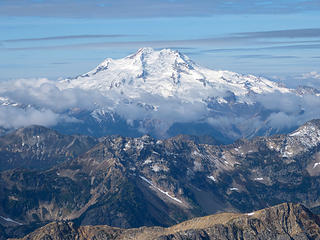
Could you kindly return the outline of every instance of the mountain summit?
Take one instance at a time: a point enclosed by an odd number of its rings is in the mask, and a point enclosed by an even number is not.
[[[165,138],[181,134],[185,134],[201,136],[208,135],[223,143],[229,143],[239,138],[266,135],[277,133],[287,133],[296,127],[313,118],[319,118],[320,114],[314,110],[313,104],[320,96],[318,92],[308,88],[291,89],[262,77],[241,74],[229,71],[214,70],[203,67],[193,62],[190,58],[176,50],[167,49],[157,50],[150,48],[141,48],[135,53],[121,59],[115,59],[107,58],[94,69],[84,74],[57,82],[43,81],[33,85],[27,82],[19,92],[20,84],[13,85],[13,90],[7,91],[0,95],[0,105],[4,110],[3,116],[20,114],[22,119],[29,119],[27,123],[42,124],[40,115],[47,119],[46,109],[51,114],[50,121],[57,124],[53,128],[68,134],[86,134],[100,137],[105,135],[116,134],[136,137],[148,134],[158,138]],[[5,118],[1,126],[27,126],[25,122],[14,116],[12,125]],[[5,132],[11,129],[4,129],[0,128],[0,132]]]
[[[224,98],[232,92],[238,98],[239,102],[253,103],[247,95],[254,93],[258,94],[278,91],[281,92],[289,92],[290,90],[280,86],[276,83],[263,78],[250,75],[243,75],[228,71],[215,71],[197,65],[185,55],[176,50],[167,49],[157,50],[150,48],[141,48],[137,52],[122,59],[115,60],[108,58],[91,71],[75,78],[63,81],[62,86],[65,88],[77,87],[85,89],[93,89],[101,91],[103,94],[108,95],[110,90],[114,90],[126,97],[135,99],[142,97],[142,95],[149,94],[166,98],[171,97],[176,97],[184,101],[192,102],[199,101],[204,101],[209,98],[215,97],[221,102],[227,102]]]
[[[220,139],[225,143],[225,139],[233,140],[242,137],[253,136],[259,133],[272,132],[269,127],[265,127],[270,113],[257,103],[260,96],[271,94],[297,94],[291,90],[265,78],[251,75],[244,75],[229,71],[213,70],[197,65],[190,58],[176,50],[167,49],[157,50],[150,48],[141,48],[135,53],[124,58],[115,60],[108,58],[91,71],[72,79],[63,80],[58,84],[61,90],[79,88],[86,91],[95,91],[109,99],[108,104],[97,104],[97,108],[91,115],[101,124],[107,116],[115,113],[140,132],[150,134],[160,138],[181,134],[203,135],[208,134],[213,136],[222,135]]]

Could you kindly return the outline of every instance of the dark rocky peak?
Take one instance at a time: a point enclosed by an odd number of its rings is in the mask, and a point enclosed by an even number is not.
[[[288,134],[282,134],[270,136],[260,137],[256,137],[250,140],[246,139],[240,139],[232,144],[224,146],[225,149],[237,149],[238,155],[244,156],[249,153],[258,153],[273,152],[277,154],[281,158],[288,159],[292,159],[300,156],[300,155],[318,147],[320,144],[320,119],[315,119],[305,123],[297,129],[292,132]]]
[[[288,134],[290,136],[299,136],[307,134],[313,131],[319,131],[320,129],[320,119],[315,119],[308,121],[302,125],[294,131]]]
[[[16,139],[23,139],[27,140],[39,137],[43,137],[47,138],[50,134],[51,136],[53,135],[57,136],[60,135],[59,133],[54,130],[41,126],[37,125],[33,125],[31,126],[20,128],[2,137],[2,139],[13,142],[18,140]]]
[[[49,168],[56,164],[76,157],[93,147],[93,146],[99,142],[94,138],[88,136],[74,135],[76,136],[63,135],[54,130],[45,127],[33,125],[35,126],[21,128],[9,134],[0,137],[0,170],[10,169],[19,167],[28,168],[39,168],[37,169]]]
[[[169,138],[169,141],[180,142],[184,142],[188,141],[192,142],[196,144],[203,144],[214,145],[218,145],[222,144],[211,136],[205,135],[200,136],[190,135],[178,134],[180,135],[178,135],[174,137]]]

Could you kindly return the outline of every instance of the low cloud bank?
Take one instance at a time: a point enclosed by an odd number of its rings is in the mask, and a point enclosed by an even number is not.
[[[51,126],[56,125],[59,121],[60,116],[57,114],[48,109],[42,110],[38,110],[33,108],[21,109],[15,107],[9,106],[1,106],[0,109],[0,126],[10,129],[11,128],[17,128],[30,125],[34,125]]]
[[[19,80],[4,82],[0,83],[0,126],[10,129],[11,128],[17,128],[34,124],[46,126],[53,126],[61,122],[76,122],[78,120],[70,116],[66,113],[68,109],[78,108],[86,110],[91,110],[100,105],[111,105],[112,102],[97,92],[90,91],[86,91],[79,89],[68,89],[62,90],[58,88],[56,81],[51,81],[47,79],[17,79]],[[1,99],[3,103],[1,106]]]
[[[0,83],[0,98],[9,100],[10,104],[0,105],[0,126],[7,128],[16,128],[35,124],[47,126],[53,126],[62,122],[79,121],[68,114],[68,110],[77,108],[83,110],[91,111],[97,108],[102,108],[113,111],[125,119],[130,124],[137,120],[145,123],[140,130],[147,133],[148,124],[153,123],[160,135],[167,131],[174,122],[205,122],[223,131],[233,131],[235,125],[238,129],[238,133],[232,133],[235,138],[241,135],[253,135],[259,129],[268,127],[274,129],[289,129],[315,118],[320,118],[320,96],[310,93],[299,95],[293,92],[285,94],[276,93],[255,96],[255,106],[241,106],[252,109],[241,113],[234,111],[234,106],[226,106],[219,112],[212,108],[208,108],[205,102],[196,102],[190,103],[174,97],[166,98],[145,93],[142,94],[140,99],[126,99],[118,93],[111,91],[104,95],[97,91],[87,91],[76,88],[68,89],[61,89],[58,82],[45,79],[21,79],[14,81]],[[314,78],[320,77],[318,73],[311,73]],[[12,105],[17,102],[18,106]]]
[[[289,87],[296,88],[300,86],[306,86],[318,89],[319,91],[320,89],[320,73],[316,71],[311,71],[313,72],[304,73],[302,74],[285,77],[276,77],[275,75],[275,79],[280,79],[283,83]]]
[[[175,122],[188,122],[197,121],[207,114],[206,104],[200,102],[192,103],[186,102],[174,97],[164,99],[163,97],[151,95],[147,93],[142,93],[141,99],[126,99],[118,93],[114,91],[110,91],[107,95],[102,95],[99,91],[87,90],[83,90],[78,88],[60,89],[58,82],[45,79],[18,79],[20,80],[0,83],[0,96],[9,99],[13,103],[17,103],[23,106],[29,106],[27,110],[21,108],[4,106],[0,106],[0,112],[6,113],[7,117],[3,117],[0,126],[7,128],[25,126],[32,124],[40,124],[46,126],[52,126],[68,119],[67,110],[74,108],[91,111],[97,108],[103,108],[107,110],[112,110],[122,117],[126,119],[129,124],[134,122],[135,120],[144,121],[155,119],[159,120],[159,131],[165,131]],[[11,122],[10,119],[14,119],[16,116],[20,116],[18,123]],[[140,131],[145,131],[142,127]],[[36,117],[35,113],[39,114]]]
[[[66,89],[62,90],[58,88],[56,81],[51,81],[47,79],[18,79],[20,80],[6,82],[1,84],[0,96],[4,96],[15,102],[24,104],[28,104],[42,108],[49,109],[55,112],[62,112],[72,108],[78,107],[84,109],[94,109],[98,105],[109,105],[113,103],[98,92],[90,91],[86,91],[76,88],[70,89]]]
[[[264,95],[258,97],[257,100],[260,103],[268,110],[272,112],[267,119],[267,122],[270,127],[279,129],[286,128],[290,128],[295,126],[300,125],[309,120],[316,118],[320,118],[320,96],[312,94],[297,95],[293,93],[283,94],[277,93],[272,94]]]

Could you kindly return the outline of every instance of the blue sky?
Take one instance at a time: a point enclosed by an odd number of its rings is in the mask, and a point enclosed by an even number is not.
[[[51,79],[73,76],[89,71],[107,57],[121,58],[145,46],[157,48],[175,48],[188,55],[199,64],[215,69],[223,69],[272,77],[273,76],[286,77],[320,70],[320,0],[314,0],[212,0],[112,0],[0,0],[0,80],[21,78],[44,77]]]

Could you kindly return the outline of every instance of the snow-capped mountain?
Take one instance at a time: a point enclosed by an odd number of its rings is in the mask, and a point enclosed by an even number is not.
[[[243,75],[228,71],[216,71],[199,66],[186,56],[175,50],[165,49],[158,51],[151,48],[141,48],[136,53],[122,59],[115,60],[108,58],[91,71],[75,78],[62,81],[61,88],[72,88],[76,87],[84,89],[92,89],[101,91],[104,95],[108,96],[110,91],[114,91],[129,99],[138,99],[143,97],[143,95],[148,94],[165,98],[175,97],[188,102],[204,101],[209,98],[215,97],[220,103],[227,103],[226,97],[233,93],[239,103],[253,103],[251,95],[256,94],[276,92],[286,93],[291,91],[267,79],[250,75]]]
[[[108,58],[91,71],[72,79],[63,80],[59,84],[59,89],[70,89],[77,88],[96,91],[110,99],[111,104],[107,106],[97,104],[97,109],[91,115],[99,123],[103,122],[111,114],[116,113],[121,117],[133,124],[143,132],[162,137],[182,133],[219,135],[215,129],[219,128],[230,140],[245,136],[254,136],[259,131],[264,133],[271,128],[266,128],[263,123],[266,119],[259,119],[260,123],[254,123],[262,110],[261,104],[257,104],[257,96],[268,94],[296,94],[293,90],[287,88],[265,78],[251,75],[244,75],[228,71],[213,70],[199,66],[186,56],[175,50],[168,49],[156,50],[149,48],[141,48],[137,52],[122,59],[115,60]],[[238,126],[234,132],[234,122],[226,123],[232,119],[236,119]],[[180,126],[191,123],[193,126]],[[240,123],[248,120],[250,126],[246,123]],[[221,120],[225,126],[220,126]],[[181,130],[181,128],[187,129],[187,132]],[[220,118],[228,118],[226,121]]]
[[[65,133],[79,133],[97,136],[103,136],[109,134],[117,134],[136,137],[147,134],[160,138],[174,136],[178,134],[209,135],[224,142],[230,142],[238,138],[277,133],[286,133],[307,121],[316,118],[320,118],[320,110],[315,110],[314,105],[320,103],[320,97],[317,90],[303,87],[296,89],[290,89],[266,78],[249,75],[244,75],[229,71],[213,70],[199,66],[186,56],[178,51],[169,49],[155,50],[151,48],[141,48],[135,53],[124,58],[115,60],[108,58],[91,71],[74,78],[60,80],[55,82],[43,79],[37,82],[19,81],[14,84],[7,84],[4,88],[0,88],[0,110],[3,116],[9,114],[19,114],[19,117],[10,117],[12,124],[7,124],[7,118],[0,118],[0,126],[10,126],[17,127],[26,126],[24,119],[29,119],[28,123],[41,125],[45,121],[52,120],[47,125]],[[21,108],[17,112],[12,108]]]

